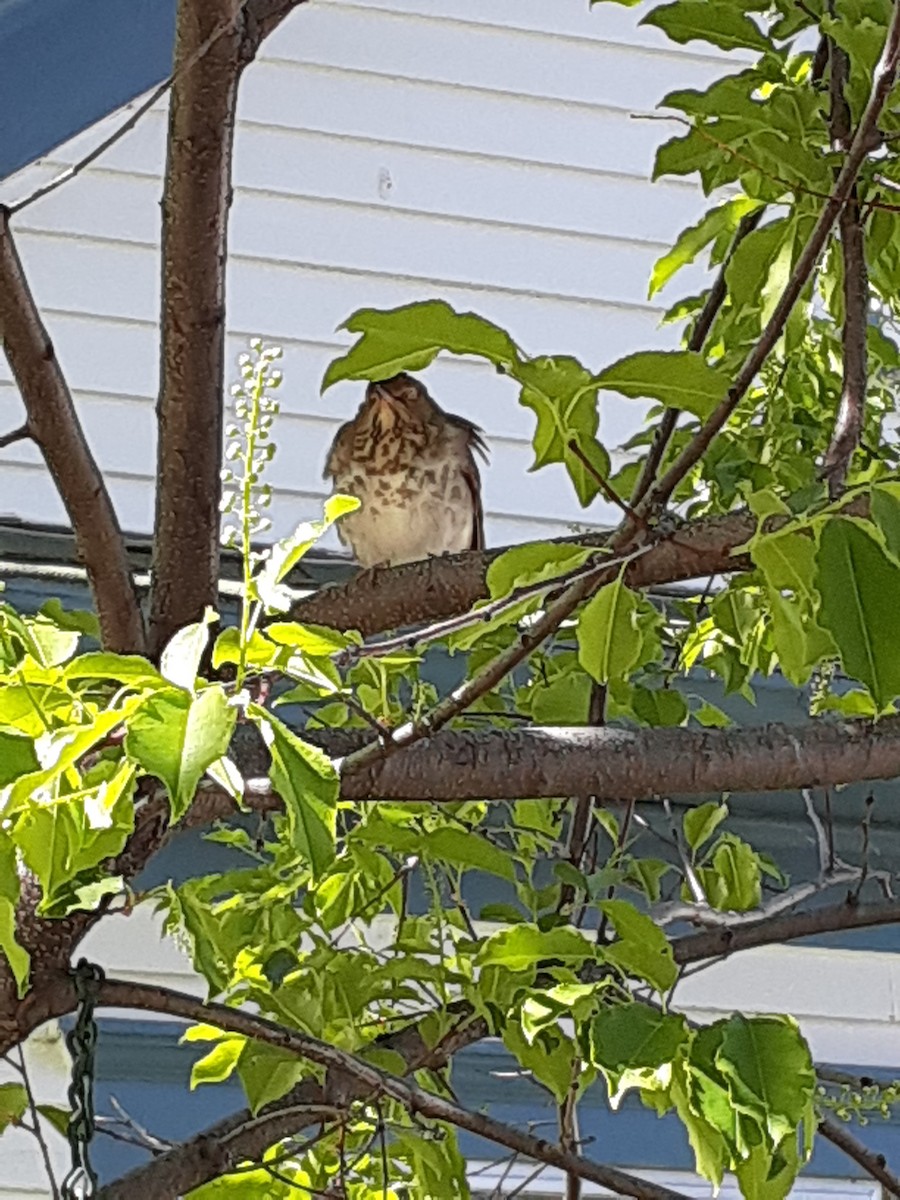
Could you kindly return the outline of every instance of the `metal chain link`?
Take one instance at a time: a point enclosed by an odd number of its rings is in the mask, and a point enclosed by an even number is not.
[[[73,1166],[61,1184],[61,1200],[92,1200],[97,1191],[98,1178],[90,1163],[89,1151],[95,1128],[93,1101],[95,1054],[98,1033],[94,1013],[99,985],[104,981],[104,974],[102,968],[82,958],[73,973],[78,1006],[75,1024],[66,1036],[66,1043],[72,1058],[72,1072],[68,1095],[71,1112],[68,1128],[68,1137]]]

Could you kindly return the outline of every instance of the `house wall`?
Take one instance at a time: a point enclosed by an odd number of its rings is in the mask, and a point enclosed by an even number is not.
[[[273,36],[242,82],[228,284],[229,359],[256,334],[284,345],[287,382],[274,467],[276,535],[317,511],[324,490],[321,469],[329,439],[360,401],[360,385],[340,385],[321,398],[317,389],[326,364],[350,340],[335,328],[359,306],[388,307],[437,295],[507,326],[526,351],[574,354],[596,369],[635,349],[677,345],[678,330],[658,327],[666,303],[645,300],[650,267],[683,227],[702,212],[702,197],[685,181],[648,182],[655,146],[678,126],[644,118],[669,88],[703,85],[722,71],[723,57],[695,46],[673,49],[656,29],[639,30],[635,10],[573,0],[319,0],[296,11]],[[94,165],[15,217],[22,256],[98,459],[105,470],[124,526],[137,532],[150,529],[158,355],[159,206],[166,120],[163,102]],[[572,522],[604,523],[614,515],[602,500],[583,511],[558,466],[530,475],[532,415],[517,405],[514,387],[477,362],[446,360],[428,371],[427,383],[440,402],[486,427],[494,459],[484,478],[489,544],[564,533]],[[0,453],[0,514],[63,522],[62,508],[32,446],[20,443]],[[15,200],[77,160],[124,118],[120,111],[0,185],[0,200]],[[604,397],[601,436],[613,447],[638,429],[642,403]],[[3,364],[0,379],[4,430],[18,421],[16,391]],[[673,295],[700,286],[696,271]]]

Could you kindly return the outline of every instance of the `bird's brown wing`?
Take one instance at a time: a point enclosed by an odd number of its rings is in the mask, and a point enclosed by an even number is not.
[[[450,414],[445,414],[447,421],[461,431],[465,436],[467,454],[462,473],[470,492],[473,511],[472,539],[470,549],[481,550],[485,548],[483,504],[482,503],[480,474],[475,456],[476,451],[487,462],[488,452],[481,428],[464,418]]]
[[[348,464],[350,453],[350,443],[352,439],[354,421],[349,421],[340,426],[332,442],[327,455],[323,472],[323,479],[333,479],[339,470]]]

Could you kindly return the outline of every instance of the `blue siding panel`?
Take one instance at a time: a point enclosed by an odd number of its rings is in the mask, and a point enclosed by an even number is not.
[[[175,0],[0,0],[0,179],[26,165],[164,79],[170,70],[174,32]]]

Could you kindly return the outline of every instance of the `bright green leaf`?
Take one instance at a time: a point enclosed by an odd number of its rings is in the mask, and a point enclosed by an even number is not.
[[[819,618],[834,640],[842,663],[847,673],[867,686],[882,710],[900,694],[900,642],[895,634],[898,598],[900,594],[900,567],[889,559],[876,541],[856,521],[835,517],[826,523],[821,534],[818,555],[818,585],[821,598]]]
[[[662,930],[646,915],[640,912],[628,901],[614,899],[601,902],[599,907],[611,922],[618,940],[603,946],[603,956],[627,974],[643,979],[661,994],[673,986],[678,975],[671,946]]]
[[[148,698],[129,721],[125,744],[127,754],[148,773],[161,779],[169,792],[173,822],[179,820],[192,801],[197,785],[209,766],[224,756],[228,749],[237,714],[220,684],[202,689],[195,697],[171,688]]]
[[[616,362],[595,377],[597,387],[617,392],[630,398],[644,397],[656,400],[668,407],[681,409],[705,419],[725,397],[729,382],[728,375],[707,363],[701,355],[686,350],[682,351],[649,351],[633,354]]]
[[[360,336],[351,349],[331,362],[325,373],[321,387],[322,393],[340,380],[385,380],[402,371],[418,371],[427,367],[442,350],[457,354],[483,357],[498,366],[507,366],[518,358],[517,348],[505,331],[473,313],[457,313],[445,301],[432,300],[410,304],[391,310],[360,309],[345,322],[343,328]]]

